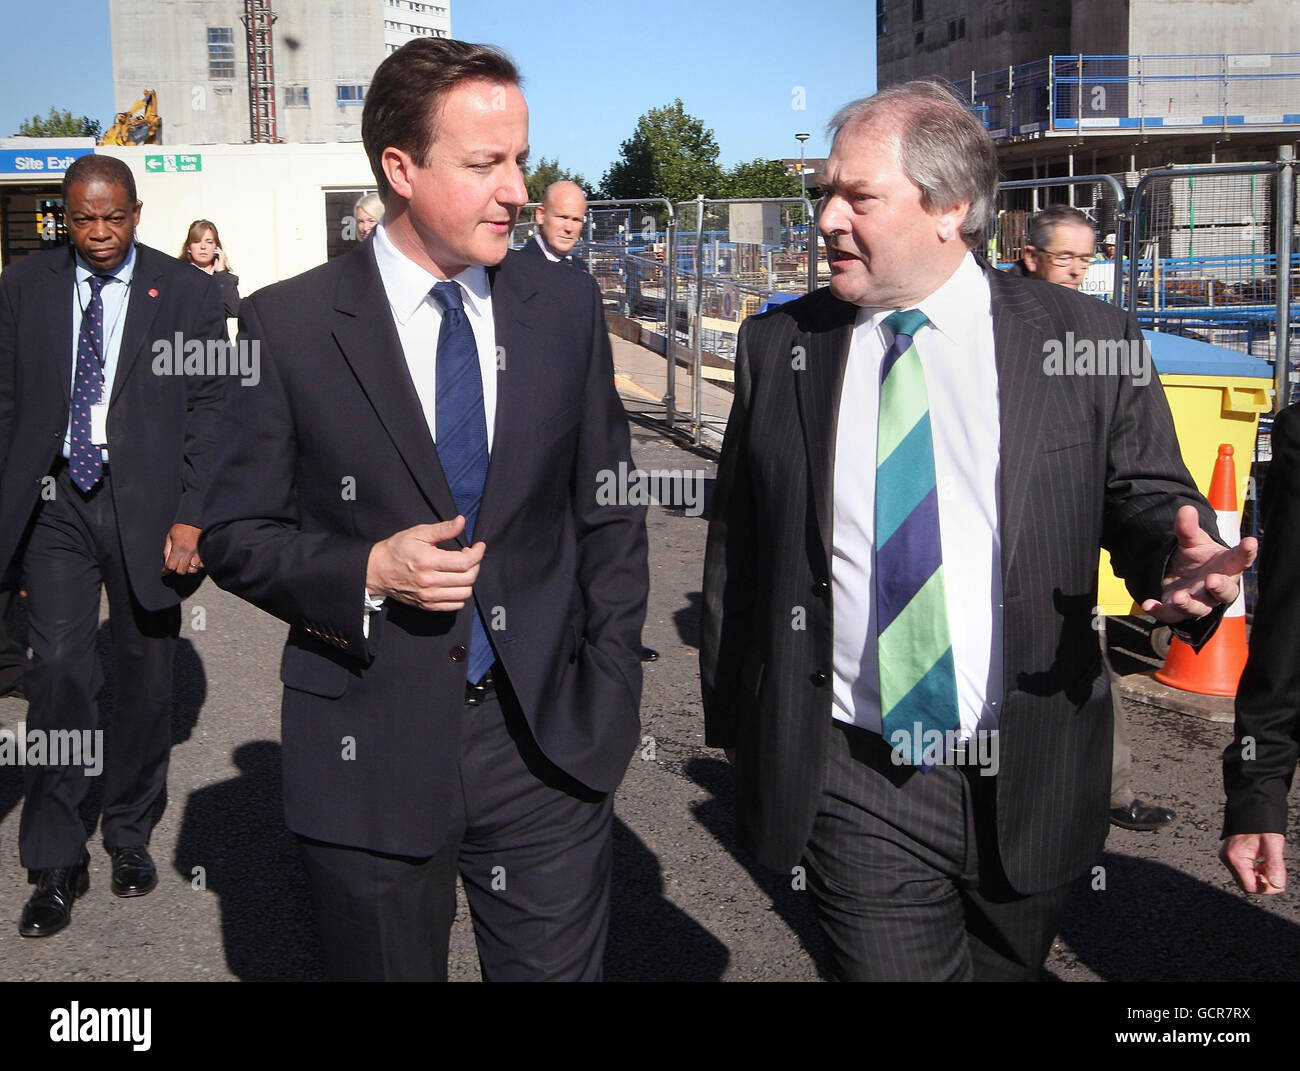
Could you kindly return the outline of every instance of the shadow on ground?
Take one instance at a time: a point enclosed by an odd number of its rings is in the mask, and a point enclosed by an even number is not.
[[[175,869],[195,890],[195,895],[214,895],[219,898],[223,948],[229,970],[243,981],[298,981],[321,980],[318,940],[312,914],[308,883],[299,861],[296,842],[284,825],[281,788],[281,746],[273,741],[255,741],[238,746],[231,757],[240,772],[236,777],[193,791],[186,800],[173,863]]]

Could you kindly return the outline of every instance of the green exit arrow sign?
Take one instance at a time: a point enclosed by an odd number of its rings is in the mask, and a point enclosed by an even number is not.
[[[145,155],[145,170],[150,173],[193,173],[202,171],[202,159],[201,154],[165,154],[161,155]]]

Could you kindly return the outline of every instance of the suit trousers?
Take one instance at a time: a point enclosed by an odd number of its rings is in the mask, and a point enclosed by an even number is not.
[[[1116,674],[1111,661],[1104,615],[1098,632],[1104,668],[1110,680],[1113,714],[1112,763],[1110,808],[1127,808],[1136,796],[1131,784],[1132,766],[1132,753],[1125,709]]]
[[[102,482],[86,495],[72,481],[61,458],[53,475],[52,496],[41,501],[24,560],[31,664],[28,676],[28,731],[73,730],[85,737],[101,727],[96,696],[103,680],[97,653],[101,584],[108,596],[115,702],[103,760],[102,836],[106,849],[148,844],[157,805],[165,791],[171,740],[172,665],[180,621],[180,605],[157,612],[145,611],[133,597],[123,555],[112,495],[110,466],[106,466]],[[88,833],[79,812],[91,784],[83,747],[83,762],[25,766],[25,796],[19,834],[21,864],[32,870],[70,866],[79,861]],[[158,534],[159,569],[166,532]]]
[[[300,851],[308,872],[327,976],[336,981],[446,981],[450,929],[455,916],[455,879],[459,871],[471,911],[483,980],[600,981],[608,929],[612,844],[612,794],[595,793],[567,776],[541,754],[499,666],[497,692],[465,707],[460,754],[464,825],[446,848],[429,858],[399,857],[299,837]]]
[[[829,944],[837,976],[846,981],[1036,980],[1053,941],[1070,885],[1025,897],[1012,890],[1003,872],[996,852],[996,779],[967,764],[939,765],[926,770],[894,763],[890,747],[878,734],[836,722],[829,735],[828,777],[804,859],[818,917]]]
[[[0,581],[0,696],[23,683],[26,669],[27,653],[25,614],[19,596],[18,570],[13,570],[12,574],[6,573]]]

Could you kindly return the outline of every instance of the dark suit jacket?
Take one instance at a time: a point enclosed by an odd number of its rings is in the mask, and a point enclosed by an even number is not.
[[[261,343],[262,380],[231,406],[202,554],[216,583],[291,624],[281,666],[286,816],[291,830],[319,840],[410,856],[427,856],[447,842],[463,809],[459,761],[471,612],[423,612],[389,598],[362,634],[367,564],[372,544],[412,525],[453,519],[457,513],[402,351],[370,242],[353,252],[243,300],[240,335]],[[598,293],[592,279],[511,253],[490,275],[499,363],[494,443],[474,539],[487,544],[474,595],[534,737],[547,757],[572,778],[601,793],[617,787],[638,737],[640,635],[648,584],[643,508],[596,503],[599,473],[630,461],[628,425],[613,385],[612,359]]]
[[[1000,722],[997,821],[1001,860],[1014,888],[1024,893],[1060,886],[1091,864],[1103,845],[1107,827],[1112,725],[1109,692],[1093,621],[1100,544],[1137,598],[1155,597],[1174,538],[1174,514],[1185,502],[1197,505],[1207,530],[1215,533],[1214,514],[1198,494],[1181,460],[1168,407],[1157,379],[1140,389],[1125,377],[1044,375],[1044,343],[1050,338],[1141,339],[1135,322],[1117,309],[1059,286],[989,271],[1001,425],[999,520],[1004,598],[1004,704]],[[746,321],[739,334],[735,396],[718,473],[706,558],[701,666],[707,743],[737,748],[738,823],[743,839],[770,866],[784,870],[800,860],[822,790],[832,703],[831,525],[837,409],[856,309],[823,290]],[[789,627],[794,606],[806,608],[806,630]],[[1192,631],[1202,642],[1219,616]]]
[[[1237,689],[1235,738],[1224,754],[1224,781],[1227,796],[1223,836],[1240,833],[1286,832],[1287,798],[1300,752],[1300,560],[1296,550],[1300,533],[1300,406],[1292,406],[1277,414],[1272,433],[1272,460],[1260,503],[1263,531],[1259,560],[1259,595],[1252,626],[1249,658]],[[1253,738],[1253,757],[1243,759],[1242,748],[1244,737]]]
[[[549,260],[538,244],[537,238],[535,236],[528,239],[518,252],[547,263],[554,263]],[[587,263],[584,259],[575,254],[571,254],[571,265],[585,272],[589,271]]]
[[[204,498],[227,381],[220,377],[154,374],[155,344],[165,342],[170,354],[179,333],[185,341],[227,339],[218,285],[211,277],[159,251],[139,244],[116,374],[109,397],[108,432],[114,506],[132,592],[145,609],[154,611],[173,606],[197,587],[202,575],[161,577],[165,537],[175,522],[202,527]],[[0,274],[0,561],[8,562],[40,502],[41,479],[48,474],[61,451],[69,413],[73,352],[74,258],[70,247],[25,257]]]

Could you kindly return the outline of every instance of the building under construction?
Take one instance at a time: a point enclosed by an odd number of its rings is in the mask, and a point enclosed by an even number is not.
[[[183,145],[295,142],[321,143],[359,141],[362,104],[372,73],[388,52],[417,36],[450,36],[450,0],[426,3],[409,0],[297,0],[110,0],[115,107],[137,98],[145,86],[157,91],[157,110],[164,120],[162,144]]]

